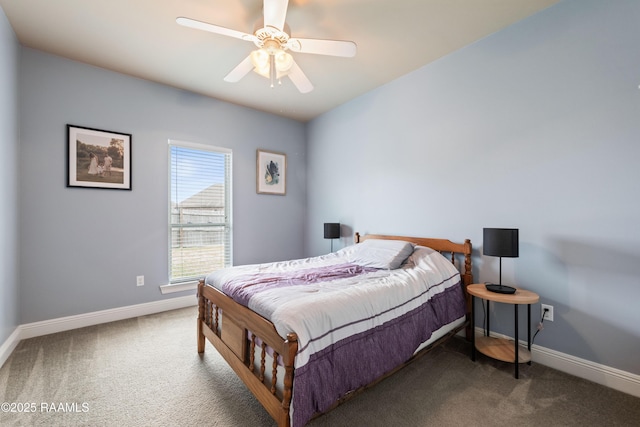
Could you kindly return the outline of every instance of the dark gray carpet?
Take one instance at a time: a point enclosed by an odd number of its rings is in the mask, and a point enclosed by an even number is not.
[[[0,426],[271,426],[275,424],[209,343],[203,358],[196,353],[196,308],[189,308],[39,337],[22,341],[0,371],[0,402],[14,403],[15,412],[0,412]],[[481,355],[476,363],[470,360],[468,342],[455,338],[421,358],[411,365],[327,414],[312,421],[310,427],[333,426],[640,426],[640,399],[539,365],[521,365],[520,380],[513,379],[513,365],[492,360]]]

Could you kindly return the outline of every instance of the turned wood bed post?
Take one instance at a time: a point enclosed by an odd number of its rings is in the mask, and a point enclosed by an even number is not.
[[[464,253],[464,262],[463,287],[465,296],[466,310],[467,326],[465,332],[467,341],[471,341],[474,332],[471,328],[471,317],[473,314],[472,306],[473,302],[472,296],[467,291],[468,286],[473,283],[473,276],[471,262],[472,246],[470,239],[466,239],[464,243],[465,250]]]
[[[200,279],[198,285],[197,295],[198,301],[198,308],[197,331],[197,349],[198,353],[204,353],[205,349],[205,336],[202,329],[202,323],[204,320],[204,311],[205,311],[203,294],[204,280]]]
[[[298,340],[296,333],[289,333],[285,342],[286,347],[288,350],[288,361],[290,362],[285,364],[285,373],[283,381],[284,391],[282,402],[283,408],[288,415],[292,396],[292,392],[294,373],[293,361],[295,358],[298,348],[297,342]]]

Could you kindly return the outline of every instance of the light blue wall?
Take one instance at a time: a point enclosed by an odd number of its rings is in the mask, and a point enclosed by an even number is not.
[[[474,272],[476,281],[497,281],[498,259],[481,256],[482,227],[515,227],[520,229],[520,258],[503,260],[503,281],[540,293],[541,302],[555,306],[555,322],[546,324],[534,344],[640,375],[640,313],[634,301],[640,301],[640,226],[640,200],[638,186],[640,179],[640,3],[636,0],[568,0],[362,96],[318,118],[308,125],[308,194],[307,255],[314,255],[330,250],[320,231],[323,221],[342,222],[352,231],[450,238],[459,242],[469,237],[474,245]],[[492,324],[500,332],[513,335],[513,309],[505,305],[492,310]],[[351,236],[341,238],[338,248],[351,242]],[[536,324],[540,310],[537,304],[533,310]]]
[[[233,187],[234,263],[241,264],[302,257],[306,198],[305,165],[306,159],[304,125],[298,122],[86,65],[23,47],[21,51],[20,114],[20,211],[21,215],[20,322],[26,323],[148,302],[180,295],[161,296],[158,286],[167,283],[168,138],[232,148],[233,152]],[[66,188],[66,124],[132,134],[132,191]],[[287,196],[257,195],[255,177],[257,147],[286,153],[288,157]],[[136,275],[145,275],[145,287],[136,287]]]
[[[17,235],[18,219],[18,171],[17,167],[18,159],[18,80],[19,46],[14,33],[6,18],[4,12],[0,7],[0,195],[1,205],[0,214],[0,345],[8,338],[18,325],[18,239]]]
[[[631,302],[640,299],[640,282],[635,267],[640,259],[640,230],[636,225],[640,210],[637,194],[640,124],[640,49],[640,3],[634,0],[569,0],[333,110],[305,126],[296,122],[19,47],[4,15],[0,13],[0,174],[1,224],[0,343],[19,324],[162,299],[157,286],[166,282],[167,138],[173,138],[230,147],[234,153],[234,256],[236,265],[329,252],[329,245],[320,232],[322,222],[342,221],[346,235],[354,231],[446,237],[455,240],[471,238],[475,245],[474,270],[477,281],[497,280],[497,259],[481,256],[482,227],[519,227],[521,235],[520,258],[503,260],[503,280],[539,292],[544,303],[555,305],[555,318],[539,335],[535,344],[640,375],[640,315]],[[133,192],[65,188],[66,123],[133,133]],[[255,195],[255,148],[279,150],[289,154],[287,197]],[[491,318],[499,332],[511,334],[511,309],[497,306]],[[146,286],[135,287],[135,275],[145,274]],[[351,242],[350,235],[335,243],[338,248]],[[16,236],[17,212],[20,208],[19,242]],[[15,93],[20,68],[20,96]],[[19,134],[19,173],[16,167]]]

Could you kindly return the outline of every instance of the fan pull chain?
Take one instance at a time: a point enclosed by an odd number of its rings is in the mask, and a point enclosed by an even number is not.
[[[275,71],[275,55],[271,54],[269,55],[270,65],[270,70],[269,74],[270,74],[271,87],[272,89],[275,85],[276,72]]]

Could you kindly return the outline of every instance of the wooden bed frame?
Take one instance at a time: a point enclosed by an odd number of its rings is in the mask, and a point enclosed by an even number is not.
[[[284,339],[277,333],[274,325],[266,319],[200,280],[198,287],[197,353],[203,353],[205,349],[205,338],[209,340],[276,422],[280,426],[290,426],[289,410],[292,396],[294,372],[294,362],[298,347],[297,336],[294,332],[288,334]],[[472,245],[468,239],[460,245],[445,239],[421,238],[401,236],[377,235],[362,235],[355,233],[355,243],[370,239],[402,240],[429,247],[442,253],[449,253],[454,264],[457,255],[462,255],[464,262],[459,268],[466,297],[467,313],[467,322],[423,349],[402,365],[335,403],[334,407],[396,372],[420,356],[466,327],[468,339],[470,332],[468,328],[471,310],[471,299],[465,288],[473,282],[471,262]],[[281,381],[283,390],[276,386],[278,381],[278,357],[284,367],[284,375]],[[268,346],[273,350],[272,358],[266,356]],[[267,360],[272,360],[271,366],[267,366]],[[258,361],[255,356],[256,352],[259,356]]]

